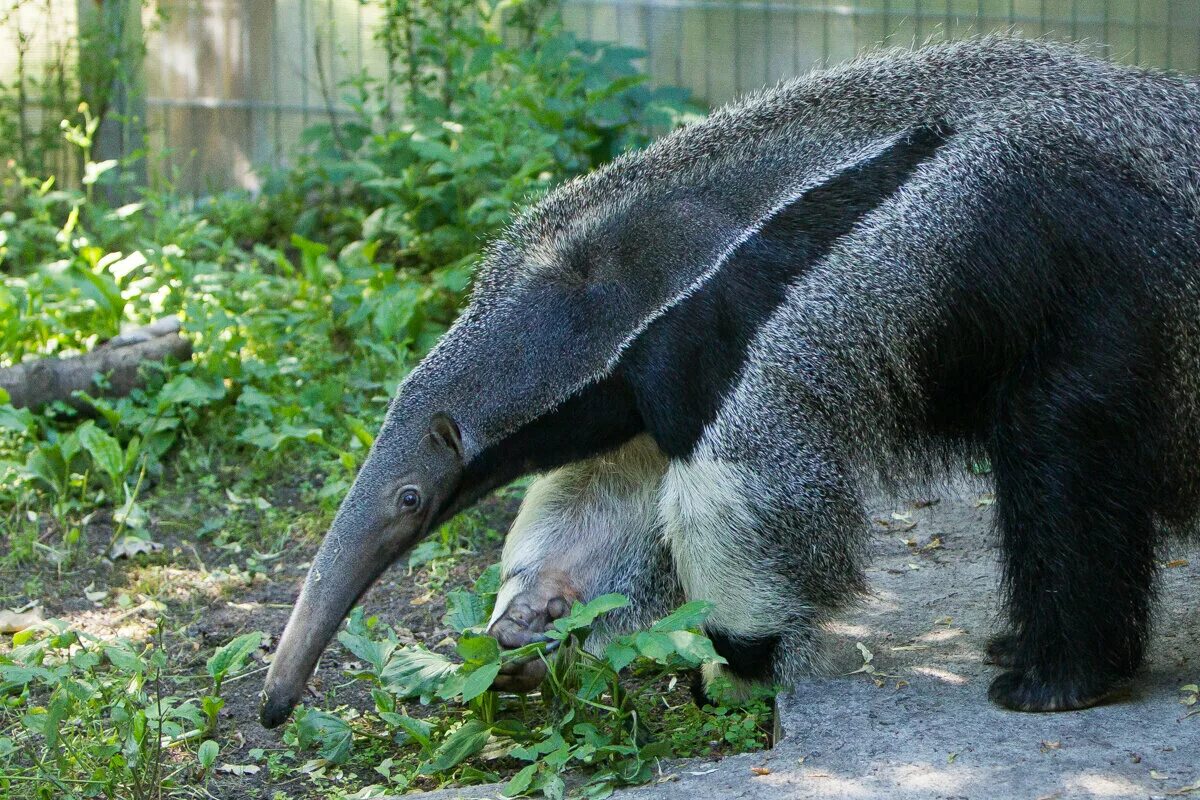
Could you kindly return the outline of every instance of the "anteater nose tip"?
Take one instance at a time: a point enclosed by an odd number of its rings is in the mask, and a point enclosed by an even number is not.
[[[260,723],[264,728],[273,729],[283,724],[289,717],[296,704],[293,700],[271,696],[264,692],[260,709]]]

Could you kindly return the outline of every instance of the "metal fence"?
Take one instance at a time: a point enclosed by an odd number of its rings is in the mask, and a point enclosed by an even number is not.
[[[685,86],[708,103],[719,104],[734,96],[886,44],[906,47],[1001,29],[1029,36],[1086,42],[1111,59],[1137,64],[1200,72],[1200,0],[565,0],[561,11],[568,27],[586,38],[621,42],[646,51],[645,67],[655,83]],[[256,187],[261,179],[257,166],[285,163],[307,125],[338,111],[338,82],[363,69],[381,73],[383,57],[371,39],[378,22],[378,6],[354,0],[159,0],[162,19],[147,20],[148,48],[146,71],[149,141],[153,163],[180,186],[199,192],[233,186]],[[73,5],[59,0],[45,0],[47,5]]]
[[[685,85],[711,102],[722,102],[735,95],[848,58],[883,44],[908,47],[1000,30],[1028,36],[1088,42],[1110,58],[1130,63],[1192,71],[1200,69],[1200,0],[839,0],[832,2],[761,0],[571,0],[563,9],[568,25],[590,38],[622,41],[648,50],[647,68],[655,81]]]

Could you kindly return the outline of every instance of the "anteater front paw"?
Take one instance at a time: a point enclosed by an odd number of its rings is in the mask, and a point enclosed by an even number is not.
[[[1012,710],[1028,712],[1048,712],[1077,710],[1107,703],[1118,699],[1127,692],[1117,681],[1096,679],[1050,683],[1037,679],[1031,671],[1010,670],[1003,673],[993,680],[988,693],[989,699],[998,705]]]
[[[563,617],[570,611],[572,600],[560,595],[547,597],[545,592],[534,590],[523,592],[515,597],[501,615],[488,629],[488,634],[495,637],[503,649],[516,649],[535,642],[546,640],[545,633],[556,619]],[[535,655],[526,659],[506,663],[494,681],[492,688],[499,691],[523,693],[536,689],[546,675],[546,665],[541,657]]]

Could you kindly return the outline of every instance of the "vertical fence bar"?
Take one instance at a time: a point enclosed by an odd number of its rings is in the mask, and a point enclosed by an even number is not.
[[[363,11],[363,5],[361,2],[356,4],[355,33],[355,41],[357,57],[355,67],[356,73],[361,73],[365,70]]]
[[[256,85],[255,63],[251,58],[250,35],[250,10],[246,0],[242,0],[239,11],[241,22],[239,34],[241,54],[240,58],[243,69],[241,94],[248,102],[245,112],[244,142],[243,146],[247,163],[257,159],[256,136],[256,103],[253,102],[257,96]],[[245,175],[243,181],[251,176]]]
[[[173,138],[171,132],[171,112],[165,108],[158,114],[163,130],[163,139],[166,149],[170,152],[170,156],[164,159],[161,166],[166,171],[165,177],[167,181],[172,179],[172,166],[176,157]],[[160,71],[160,85],[165,92],[169,89],[169,72],[167,59],[159,57]],[[166,46],[167,31],[165,22],[159,30],[159,36],[160,46]]]
[[[733,68],[734,72],[733,79],[735,90],[741,91],[742,87],[742,73],[741,64],[743,48],[741,40],[742,34],[740,0],[731,0],[730,5],[732,9],[733,43]]]
[[[300,35],[300,58],[301,119],[303,127],[307,127],[309,123],[308,113],[309,101],[308,91],[309,81],[308,59],[309,51],[308,33],[309,29],[308,20],[309,0],[299,0]]]
[[[329,65],[328,79],[329,83],[327,89],[330,93],[331,104],[336,108],[338,97],[337,87],[338,83],[338,70],[337,66],[338,58],[337,22],[334,7],[334,0],[327,0],[328,31],[327,36],[327,57]]]
[[[831,52],[830,39],[830,21],[828,5],[824,5],[822,16],[822,48],[821,67],[828,67]]]
[[[771,58],[772,54],[771,41],[773,14],[771,2],[764,2],[761,12],[763,37],[761,42],[762,48],[762,83],[772,82]]]
[[[674,81],[676,85],[682,85],[683,81],[683,52],[684,32],[685,28],[684,23],[684,10],[678,7],[676,13],[677,37],[678,44],[674,52],[675,72],[676,77]]]
[[[1167,0],[1166,7],[1166,20],[1164,34],[1164,47],[1165,51],[1164,56],[1165,66],[1170,70],[1173,66],[1172,40],[1173,32],[1173,20],[1174,4],[1173,0]]]
[[[272,94],[276,101],[274,115],[274,140],[272,160],[275,166],[281,166],[283,149],[282,138],[282,109],[279,100],[281,96],[280,91],[280,51],[278,39],[279,21],[279,0],[272,0],[272,25],[270,42],[271,54],[271,70]]]
[[[645,69],[648,74],[652,72],[651,67],[652,52],[651,48],[653,31],[651,25],[651,19],[650,4],[644,1],[637,10],[639,14],[641,22],[642,49],[646,51],[647,55],[645,59]]]
[[[1134,62],[1140,65],[1142,49],[1141,45],[1142,25],[1141,0],[1135,0],[1134,9]]]
[[[798,0],[794,0],[792,13],[793,45],[791,48],[792,64],[791,70],[793,75],[801,74],[800,55],[800,48],[795,44],[800,40],[801,32],[801,27],[803,23],[803,16],[798,6]]]

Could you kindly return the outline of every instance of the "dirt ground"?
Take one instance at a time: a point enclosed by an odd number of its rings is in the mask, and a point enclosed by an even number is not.
[[[225,682],[219,735],[222,763],[250,764],[249,751],[280,749],[282,730],[267,731],[258,724],[259,695],[267,667],[264,658],[281,633],[319,542],[319,536],[303,536],[255,571],[246,567],[254,558],[251,547],[217,547],[209,537],[197,537],[166,523],[153,529],[154,539],[163,545],[161,552],[113,562],[101,557],[112,535],[112,522],[105,513],[97,513],[86,526],[77,566],[60,569],[45,561],[14,570],[0,570],[1,607],[37,601],[45,617],[65,620],[73,627],[105,638],[119,636],[142,642],[150,637],[159,614],[165,622],[163,644],[170,656],[166,693],[192,697],[202,691],[205,663],[215,649],[243,632],[263,631],[270,637],[253,667]],[[503,532],[517,511],[517,500],[501,498],[488,500],[480,510],[489,532],[434,568],[395,566],[366,597],[363,609],[392,625],[404,643],[418,643],[447,654],[453,652],[452,630],[443,624],[446,591],[471,584],[487,566],[499,560]],[[354,656],[335,643],[324,654],[305,701],[324,707],[343,704],[367,710],[373,704],[364,685],[342,674]],[[276,781],[261,767],[254,774],[216,774],[207,787],[214,796],[226,800],[270,798],[276,790],[295,798],[320,796],[301,774]],[[410,711],[414,717],[437,712],[436,708],[423,709],[414,703]],[[378,776],[364,775],[362,785],[378,782]],[[190,758],[181,748],[174,756]]]

